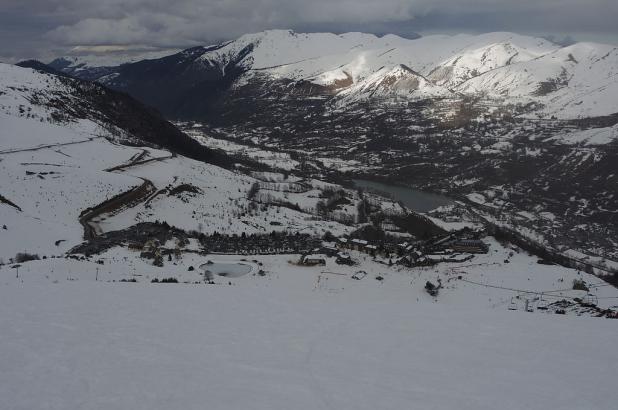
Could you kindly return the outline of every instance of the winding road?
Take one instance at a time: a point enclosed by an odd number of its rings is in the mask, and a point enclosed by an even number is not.
[[[90,240],[103,233],[94,219],[104,214],[109,213],[116,212],[124,208],[128,208],[133,207],[145,201],[158,191],[150,179],[139,177],[144,183],[120,194],[82,212],[79,218],[79,222],[84,229],[84,240]],[[112,167],[104,170],[106,172],[120,172],[130,168],[152,162],[158,162],[173,158],[175,154],[158,157],[143,159],[149,152],[144,149],[141,153],[135,156],[127,163]]]
[[[117,211],[121,209],[135,206],[145,200],[156,191],[154,184],[149,180],[142,178],[142,184],[120,194],[94,207],[83,211],[78,220],[84,229],[84,239],[89,240],[94,238],[102,233],[100,228],[97,223],[92,220],[103,214]]]

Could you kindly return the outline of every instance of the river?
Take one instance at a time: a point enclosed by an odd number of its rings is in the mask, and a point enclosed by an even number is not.
[[[400,186],[365,180],[355,179],[353,181],[356,186],[365,190],[388,194],[393,200],[400,201],[408,208],[418,212],[427,212],[432,210],[441,206],[452,204],[453,200],[445,196]]]

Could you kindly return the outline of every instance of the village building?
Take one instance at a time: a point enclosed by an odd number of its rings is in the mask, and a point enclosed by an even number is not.
[[[354,262],[350,256],[350,255],[344,252],[341,252],[337,254],[337,256],[336,263],[342,265],[350,265],[348,266],[354,265]]]
[[[127,248],[131,250],[139,251],[143,250],[144,246],[144,244],[138,241],[129,240],[128,242],[127,240]]]
[[[375,256],[378,248],[374,245],[366,245],[365,248],[365,252],[372,256]]]
[[[431,266],[436,264],[437,262],[434,260],[425,256],[423,256],[415,261],[415,266]]]
[[[405,255],[396,260],[396,264],[408,267],[410,267],[414,266],[416,261],[412,259],[411,255]]]
[[[394,223],[390,218],[385,218],[381,223],[381,228],[383,231],[398,232],[402,232],[402,229],[396,225]]]
[[[397,253],[397,249],[398,249],[397,245],[393,243],[387,243],[383,244],[384,253],[389,255],[392,254]]]
[[[449,244],[450,248],[457,252],[478,253],[488,253],[489,249],[488,245],[480,240],[476,239],[462,239]]]
[[[368,245],[368,241],[359,239],[352,239],[351,242],[351,249],[359,251],[361,251]]]
[[[308,266],[325,266],[326,262],[327,256],[323,254],[310,254],[302,257],[302,264]]]
[[[424,257],[426,258],[434,264],[436,264],[444,261],[446,257],[445,258],[445,254],[429,254]],[[419,260],[421,259],[420,257]]]
[[[339,253],[339,249],[337,248],[335,243],[325,242],[321,248],[319,253],[323,253],[330,257],[334,257],[335,256]]]

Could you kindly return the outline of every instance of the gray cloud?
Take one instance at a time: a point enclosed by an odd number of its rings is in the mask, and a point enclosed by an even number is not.
[[[170,48],[210,43],[269,28],[290,28],[302,31],[365,31],[409,35],[416,31],[447,32],[479,32],[505,30],[527,33],[581,36],[614,42],[618,36],[618,2],[614,0],[327,0],[77,0],[2,0],[0,7],[0,59],[14,59],[30,57],[44,57],[63,52],[74,46],[114,45]]]

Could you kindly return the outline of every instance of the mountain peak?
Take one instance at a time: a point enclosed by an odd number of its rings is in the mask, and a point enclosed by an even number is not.
[[[516,98],[515,104],[534,102],[554,106],[557,100],[545,100],[567,84],[583,98],[571,98],[552,108],[550,112],[573,116],[584,106],[579,101],[589,101],[587,110],[606,114],[615,112],[613,101],[596,98],[612,89],[615,83],[616,47],[587,43],[581,43],[563,48],[545,39],[504,32],[487,33],[479,35],[433,35],[411,40],[392,35],[379,36],[372,34],[353,32],[341,34],[325,33],[297,33],[291,30],[269,30],[242,36],[238,39],[206,48],[198,46],[159,64],[157,60],[134,69],[115,67],[92,67],[94,60],[76,58],[57,60],[51,67],[79,77],[99,81],[114,87],[136,93],[166,112],[169,108],[167,100],[153,97],[152,85],[169,82],[175,98],[174,107],[188,107],[183,100],[185,91],[194,100],[197,83],[201,92],[213,93],[212,99],[232,88],[257,83],[293,82],[307,84],[312,91],[329,95],[341,93],[340,99],[359,93],[366,98],[394,95],[410,99],[458,94],[480,95],[492,99]],[[147,79],[145,84],[140,73],[143,69]]]

